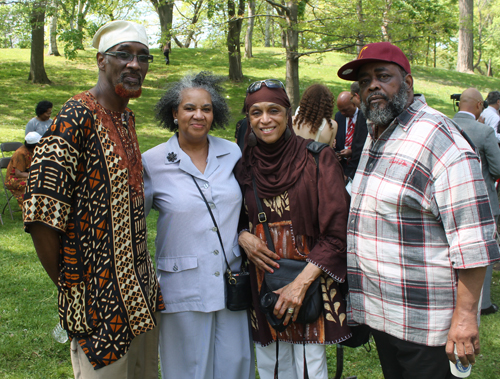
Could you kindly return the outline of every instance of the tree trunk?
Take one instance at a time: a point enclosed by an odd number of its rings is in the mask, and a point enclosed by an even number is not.
[[[244,0],[239,0],[237,14],[236,13],[236,7],[235,0],[227,0],[228,12],[228,16],[229,20],[228,25],[227,43],[229,62],[229,79],[233,81],[241,81],[243,78],[241,63],[240,38],[242,26],[242,18],[244,14],[245,7],[244,4]]]
[[[490,77],[492,76],[491,57],[488,61],[487,68],[487,76]]]
[[[473,73],[473,0],[459,0],[459,37],[457,63],[457,72]]]
[[[389,15],[392,5],[392,0],[386,0],[386,3],[385,8],[383,12],[382,18],[381,33],[382,31],[383,40],[388,42],[392,42],[392,40],[391,36],[389,32],[389,25],[390,21],[389,19]]]
[[[287,3],[287,11],[285,12],[287,24],[286,39],[286,81],[287,93],[289,97],[293,113],[298,106],[300,100],[299,81],[299,67],[298,44],[298,38],[299,34],[297,29],[298,17],[298,6],[297,2],[293,0],[289,0]]]
[[[266,47],[270,47],[270,37],[271,23],[271,19],[270,15],[272,11],[272,8],[270,4],[268,3],[267,2],[267,6],[266,15],[267,13],[265,20],[265,27],[264,46]]]
[[[358,0],[356,6],[356,11],[358,19],[359,25],[362,27],[364,24],[364,20],[362,4],[362,0]],[[356,44],[357,54],[359,55],[363,46],[365,45],[364,40],[364,35],[362,32],[358,32]]]
[[[30,73],[28,80],[31,80],[33,83],[48,84],[52,83],[48,78],[44,66],[44,27],[45,15],[46,1],[43,0],[34,2],[30,19],[30,23],[32,32],[31,43]]]
[[[253,17],[255,13],[255,0],[249,0],[248,3],[248,23],[245,40],[245,57],[247,58],[251,58],[253,57],[252,50],[252,42],[254,23],[254,19]]]
[[[60,56],[60,54],[58,50],[57,41],[57,25],[58,17],[56,12],[53,17],[52,15],[50,26],[50,39],[49,50],[48,54],[51,55],[56,56]],[[57,12],[57,10],[54,11]]]
[[[437,65],[437,40],[438,39],[434,38],[434,43],[433,60],[433,67],[435,68],[437,67],[436,63]]]
[[[203,3],[204,0],[195,0],[197,1],[193,4],[194,6],[193,16],[191,20],[191,25],[195,25],[199,19]],[[195,34],[195,31],[193,27],[188,33],[184,45],[185,48],[189,48],[190,45],[193,38]]]
[[[172,30],[173,13],[174,1],[166,0],[151,0],[151,1],[159,17],[161,30],[161,40],[163,44],[171,40],[172,36],[171,28]]]

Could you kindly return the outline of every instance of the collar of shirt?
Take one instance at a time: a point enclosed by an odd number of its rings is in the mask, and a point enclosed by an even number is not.
[[[200,172],[192,162],[191,158],[180,148],[178,140],[178,134],[173,135],[166,144],[165,153],[165,165],[178,163],[180,169],[196,177],[202,178],[207,178],[216,170],[219,165],[218,158],[225,155],[230,154],[230,152],[224,144],[217,138],[208,135],[209,149],[207,159],[207,166],[204,173],[202,175]]]
[[[346,118],[346,131],[347,133],[349,122],[349,120],[352,120],[355,125],[356,123],[359,110],[356,106],[356,108],[355,112],[352,118]]]
[[[473,117],[474,120],[476,120],[476,119],[475,115],[470,112],[464,111],[460,111],[456,113],[459,114],[465,114],[470,116]]]

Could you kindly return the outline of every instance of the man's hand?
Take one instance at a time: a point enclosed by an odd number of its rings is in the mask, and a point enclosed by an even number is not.
[[[350,148],[348,149],[344,149],[342,150],[338,153],[339,159],[343,159],[341,158],[347,159],[351,158],[352,154],[352,150]]]
[[[486,270],[486,267],[480,267],[471,269],[459,270],[459,279],[457,291],[457,305],[452,317],[446,348],[447,355],[450,361],[456,363],[454,348],[456,344],[457,356],[464,367],[475,363],[475,355],[480,354],[480,349],[479,334],[477,320],[479,298]]]

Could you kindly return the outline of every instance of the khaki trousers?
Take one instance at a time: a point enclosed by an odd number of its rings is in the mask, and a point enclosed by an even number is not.
[[[159,325],[150,331],[136,336],[132,341],[128,351],[123,357],[109,365],[99,369],[95,370],[80,346],[74,338],[70,345],[72,363],[75,379],[158,379],[158,355]],[[158,324],[161,318],[159,312],[154,315]]]

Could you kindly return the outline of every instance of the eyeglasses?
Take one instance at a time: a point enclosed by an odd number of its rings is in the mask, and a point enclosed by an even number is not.
[[[284,85],[280,80],[274,79],[265,79],[267,80],[263,80],[257,81],[249,85],[247,89],[247,94],[250,94],[255,92],[261,89],[263,82],[269,88],[281,88],[285,90],[286,90]]]
[[[137,57],[138,62],[141,63],[152,63],[154,57],[151,55],[137,55],[133,54],[123,51],[120,51],[116,52],[106,52],[103,54],[113,56],[119,60],[125,62],[132,62],[135,56],[136,57]]]

